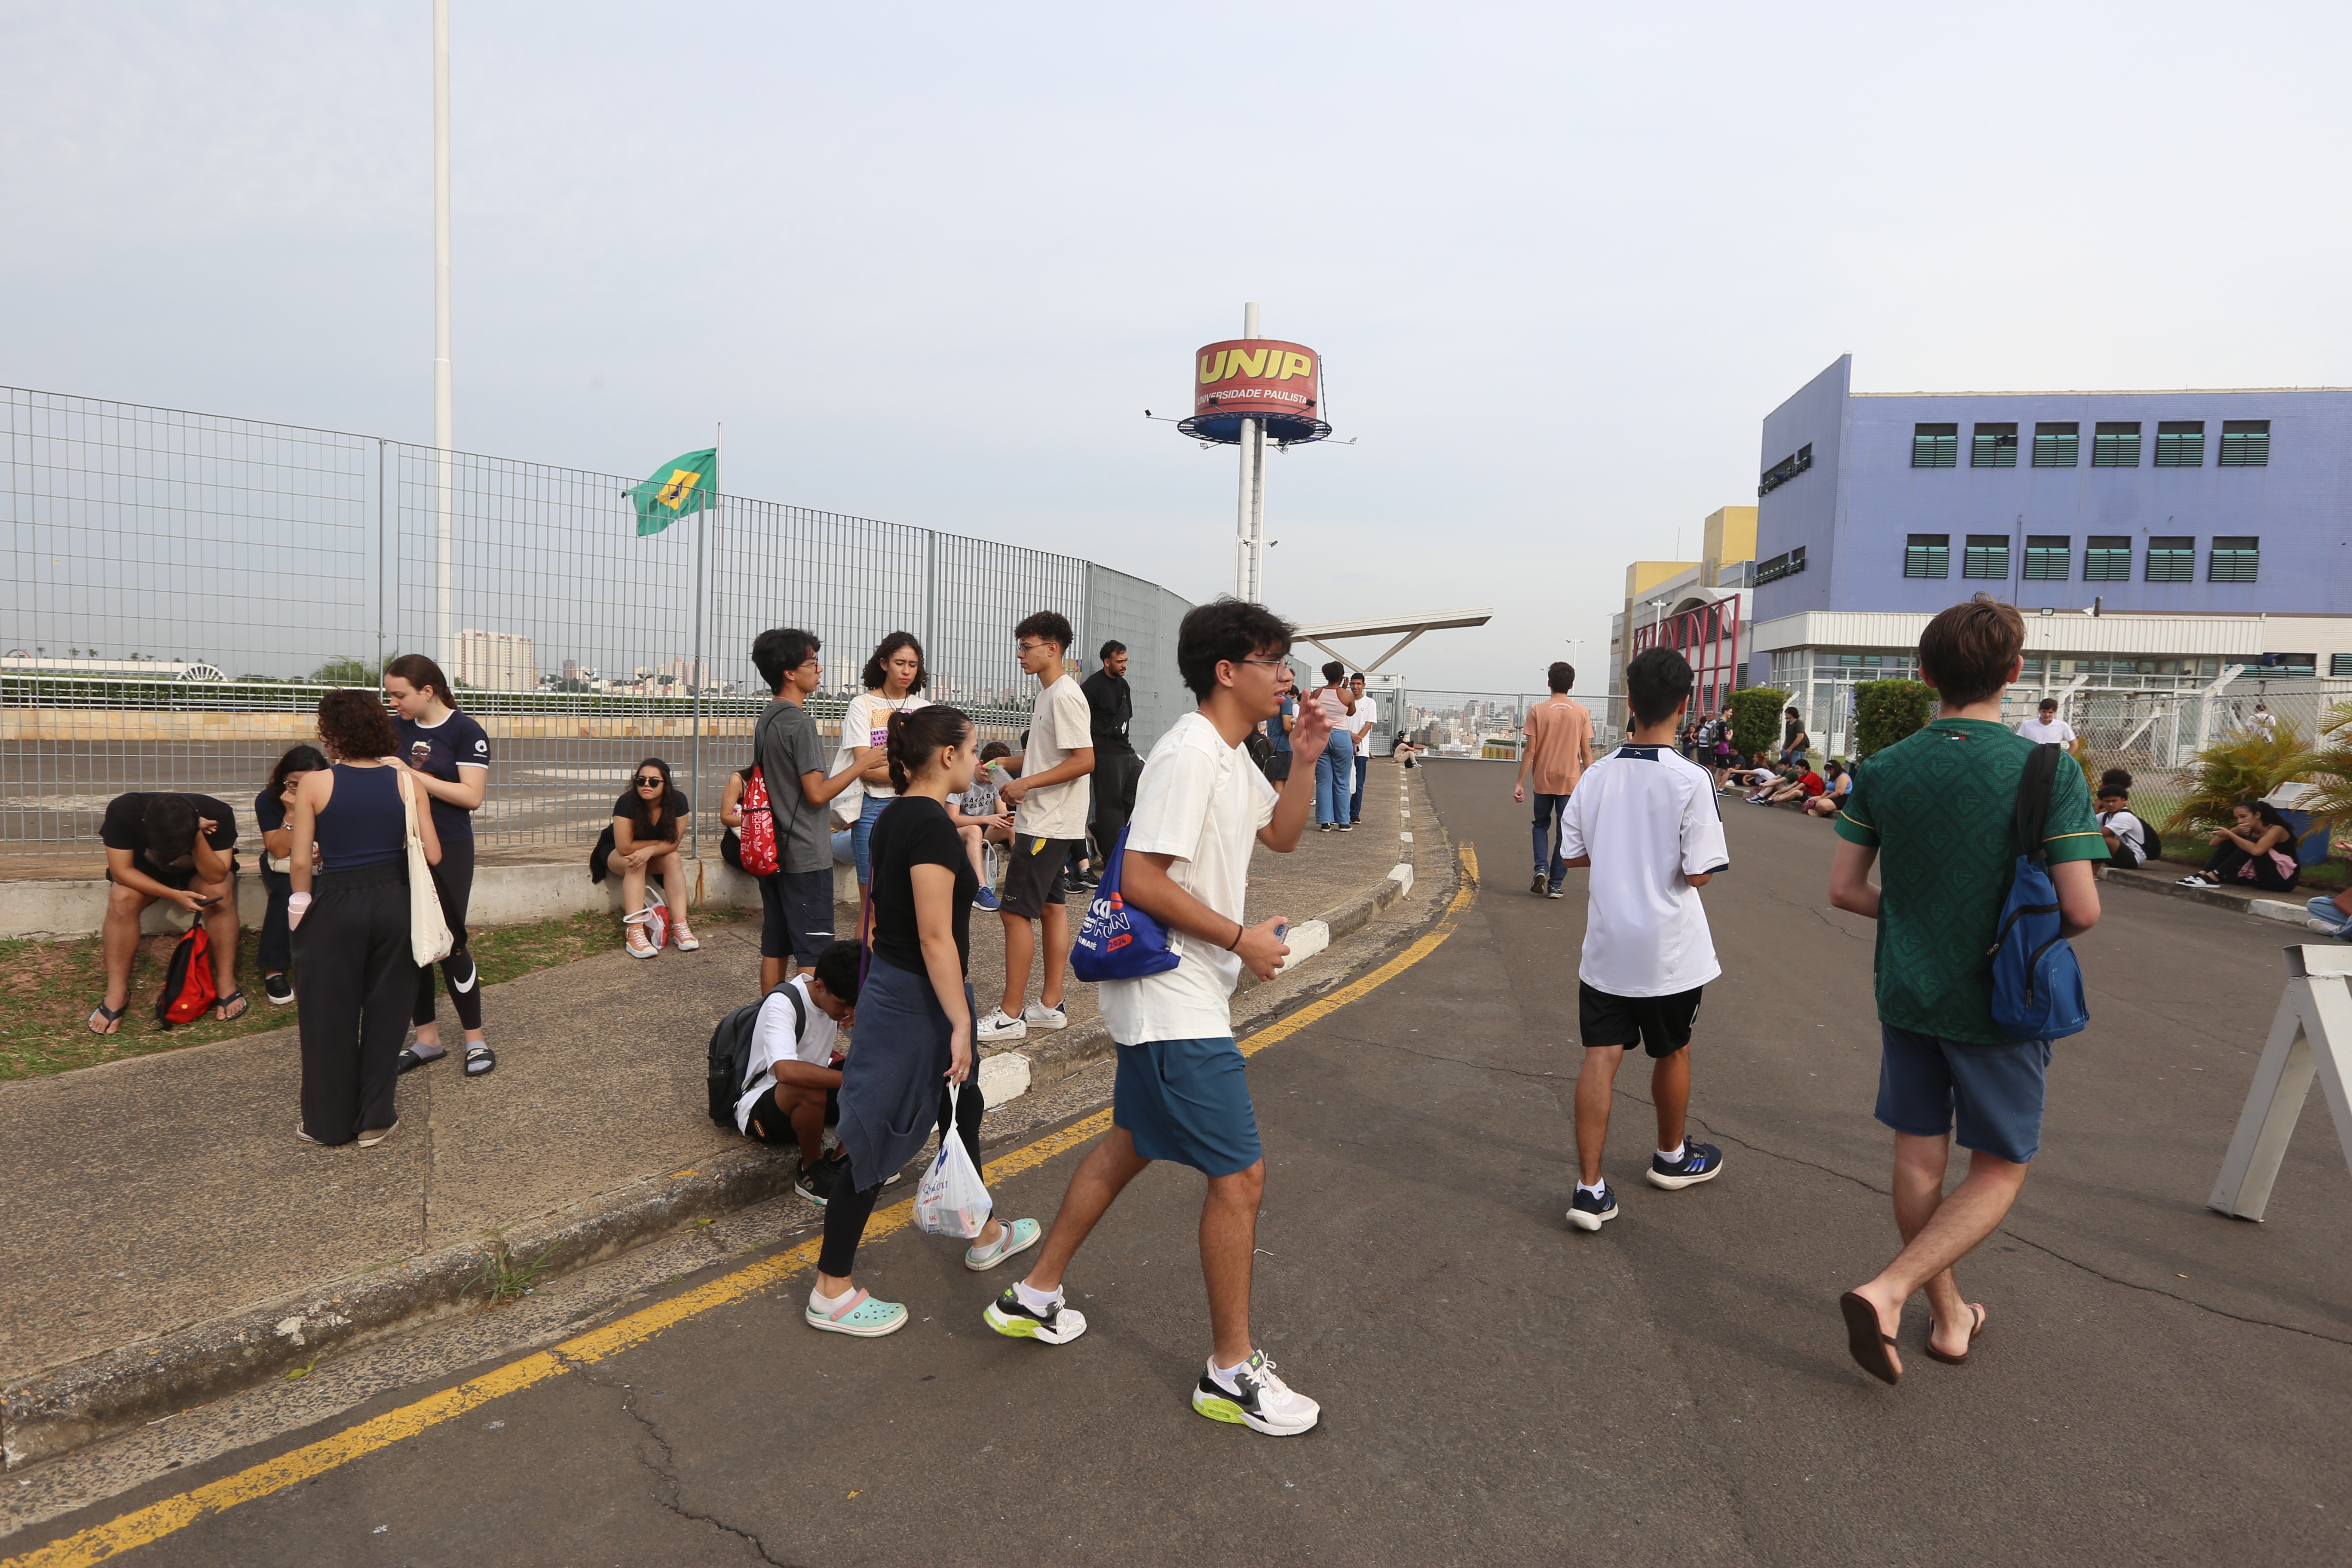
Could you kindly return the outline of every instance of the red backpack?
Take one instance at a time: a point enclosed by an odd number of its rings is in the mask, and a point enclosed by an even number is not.
[[[775,874],[779,864],[774,819],[762,772],[756,764],[750,771],[740,805],[741,822],[739,837],[739,853],[742,870],[757,878]]]
[[[198,914],[188,931],[174,944],[155,1007],[160,1026],[165,1030],[197,1020],[216,1000],[209,939],[202,914]]]

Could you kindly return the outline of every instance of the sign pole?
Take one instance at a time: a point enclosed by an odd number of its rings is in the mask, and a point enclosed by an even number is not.
[[[2260,1222],[2315,1076],[2320,1079],[2347,1163],[2352,1165],[2352,1097],[2347,1097],[2347,1081],[2352,1081],[2352,948],[2331,944],[2289,946],[2284,950],[2289,978],[2209,1206],[2233,1216]]]
[[[450,303],[450,227],[448,0],[434,0],[433,15],[435,178],[435,395],[436,588],[436,641],[439,660],[449,666],[457,666],[452,597],[451,449],[453,443]]]
[[[1263,593],[1265,420],[1259,417],[1244,418],[1240,434],[1240,483],[1235,597],[1251,602],[1260,601]],[[1259,305],[1255,302],[1245,303],[1243,339],[1255,340],[1259,337]]]

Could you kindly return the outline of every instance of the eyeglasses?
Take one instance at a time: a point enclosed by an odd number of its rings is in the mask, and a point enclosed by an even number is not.
[[[1045,646],[1045,642],[1041,639],[1016,640],[1015,650],[1017,655],[1024,655]]]
[[[657,775],[639,775],[635,782],[638,788],[661,787],[665,781]]]
[[[1246,658],[1228,662],[1275,668],[1280,668],[1286,664],[1286,660],[1276,658]]]

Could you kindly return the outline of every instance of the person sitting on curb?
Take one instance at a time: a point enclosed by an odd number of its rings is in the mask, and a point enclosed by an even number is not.
[[[684,842],[692,807],[688,796],[673,785],[669,765],[659,757],[648,757],[635,768],[630,786],[614,804],[612,820],[598,846],[598,864],[604,870],[622,878],[625,951],[631,958],[652,959],[660,951],[648,933],[644,901],[648,875],[661,879],[673,941],[681,952],[697,952],[700,944],[686,923],[688,893],[680,846]]]
[[[240,927],[235,895],[236,826],[232,807],[213,796],[192,794],[131,793],[115,797],[105,810],[100,827],[110,888],[101,941],[105,975],[105,994],[86,1020],[90,1032],[114,1035],[128,1006],[128,986],[140,937],[142,913],[159,899],[206,921],[218,1000],[213,1005],[215,1021],[234,1021],[250,1009],[234,980]]]
[[[1003,808],[998,793],[998,779],[989,765],[1011,755],[1011,748],[1002,741],[989,742],[981,751],[981,765],[969,790],[947,797],[950,819],[969,854],[979,882],[973,907],[994,913],[1002,905],[987,873],[984,844],[991,842],[1010,846],[1013,837],[1013,814]]]
[[[1764,804],[1771,805],[1787,805],[1801,810],[1812,800],[1821,796],[1827,786],[1822,776],[1807,767],[1800,768],[1767,795]]]
[[[2352,942],[2352,889],[2333,896],[2322,895],[2312,898],[2306,901],[2310,927],[2342,941]]]
[[[2156,832],[2129,810],[2128,784],[2118,786],[2110,782],[2112,774],[2101,784],[2095,802],[2096,813],[2114,868],[2135,869],[2156,858],[2151,849]]]
[[[1853,788],[1853,774],[1839,759],[1832,759],[1828,763],[1823,793],[1806,800],[1801,807],[1808,816],[1827,818],[1836,816]]]
[[[766,994],[755,1024],[748,1080],[735,1108],[737,1127],[747,1136],[772,1145],[797,1144],[801,1163],[795,1191],[822,1207],[843,1167],[841,1160],[825,1161],[822,1148],[829,1102],[840,1087],[839,1027],[853,1024],[860,986],[860,947],[855,941],[832,942],[820,954],[815,965]]]
[[[2214,830],[2209,837],[2215,848],[2205,869],[2180,879],[2179,886],[2210,888],[2228,886],[2268,892],[2292,891],[2299,879],[2300,868],[2291,853],[2295,847],[2292,831],[2273,805],[2263,800],[2243,800],[2232,805],[2234,827]]]

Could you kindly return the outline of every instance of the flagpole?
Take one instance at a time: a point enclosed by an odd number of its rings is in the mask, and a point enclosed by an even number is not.
[[[697,530],[694,594],[694,631],[688,674],[693,695],[692,773],[695,796],[707,798],[702,770],[703,737],[703,699],[702,643],[704,617],[706,543],[719,504],[719,454],[723,451],[723,422],[718,427],[718,442],[714,448],[711,492],[706,498]],[[699,849],[703,829],[700,812],[696,814],[690,855],[698,861],[701,858]]]

